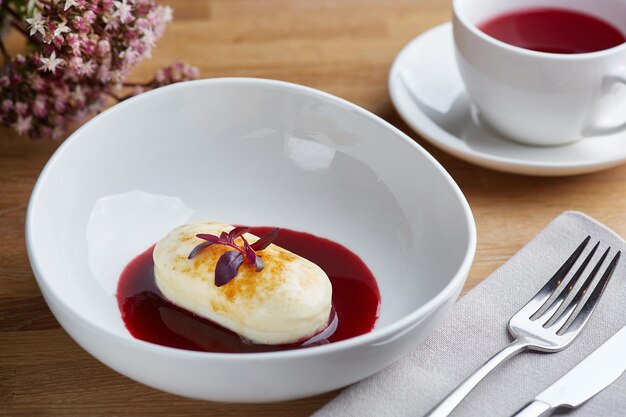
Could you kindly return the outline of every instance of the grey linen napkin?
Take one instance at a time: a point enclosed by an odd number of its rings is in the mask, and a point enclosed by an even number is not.
[[[467,376],[485,361],[511,341],[507,328],[509,318],[536,293],[588,234],[593,238],[587,250],[598,240],[602,242],[595,261],[607,244],[626,253],[626,242],[610,230],[582,213],[567,212],[559,216],[506,263],[462,298],[431,336],[413,351],[385,370],[347,389],[316,413],[313,417],[376,416],[412,417],[424,415]],[[503,364],[478,385],[454,412],[451,416],[509,416],[562,376],[626,324],[626,257],[623,256],[595,312],[577,339],[562,352],[549,354],[530,352],[521,353]],[[626,417],[626,374],[618,380],[580,408],[566,415],[571,416]]]

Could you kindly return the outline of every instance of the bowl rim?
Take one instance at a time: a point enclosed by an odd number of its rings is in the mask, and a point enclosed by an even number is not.
[[[224,77],[183,82],[156,89],[131,98],[113,106],[97,115],[75,131],[61,144],[47,162],[37,180],[30,197],[26,213],[25,232],[27,254],[37,282],[43,294],[52,296],[59,307],[68,312],[83,324],[94,328],[126,347],[162,355],[188,359],[216,359],[226,361],[242,361],[296,358],[317,356],[350,349],[357,346],[380,343],[391,340],[420,321],[419,319],[434,311],[456,292],[464,283],[474,258],[476,247],[476,226],[469,204],[459,187],[442,165],[420,145],[406,134],[385,120],[369,111],[349,101],[317,89],[284,81],[261,78],[235,77]],[[113,113],[121,111],[127,106],[149,99],[153,96],[167,94],[174,90],[203,86],[224,85],[236,85],[269,87],[273,89],[286,90],[315,97],[339,105],[368,118],[384,126],[428,160],[447,181],[461,205],[465,220],[469,241],[462,261],[453,277],[437,294],[420,307],[382,328],[374,328],[371,332],[333,343],[309,348],[270,352],[248,353],[225,353],[194,351],[164,346],[137,339],[129,334],[124,336],[86,318],[61,298],[47,281],[40,267],[40,255],[35,252],[33,245],[36,233],[33,229],[34,213],[43,186],[50,171],[69,146],[78,139],[84,130],[90,129],[93,124]]]

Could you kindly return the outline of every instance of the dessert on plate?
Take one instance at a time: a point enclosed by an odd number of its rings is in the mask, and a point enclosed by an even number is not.
[[[216,222],[199,222],[178,227],[169,233],[156,244],[153,254],[155,280],[159,289],[169,301],[197,315],[213,321],[254,343],[269,344],[290,344],[304,341],[325,329],[331,317],[332,297],[332,287],[329,278],[321,268],[312,262],[272,243],[279,229],[276,229],[262,239],[248,232],[248,228],[238,227]]]
[[[336,342],[372,331],[378,315],[380,296],[376,281],[367,266],[357,255],[338,243],[306,233],[269,227],[241,227],[213,221],[205,221],[180,226],[169,232],[152,247],[132,260],[122,273],[118,284],[117,299],[124,323],[131,334],[138,339],[180,349],[227,353],[251,353],[303,348]]]

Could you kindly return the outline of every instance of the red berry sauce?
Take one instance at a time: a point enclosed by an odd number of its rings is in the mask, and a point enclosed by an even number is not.
[[[153,270],[152,247],[132,260],[123,271],[118,284],[117,297],[123,320],[130,333],[138,339],[169,347],[198,351],[229,353],[246,353],[276,351],[302,348],[339,341],[366,333],[372,330],[377,319],[380,302],[380,294],[374,277],[363,261],[355,254],[340,244],[309,234],[281,228],[280,234],[274,243],[313,262],[323,269],[329,277],[333,288],[332,302],[338,321],[337,328],[328,338],[309,344],[277,345],[253,344],[242,339],[235,333],[209,320],[200,317],[167,301],[156,286]],[[273,227],[251,227],[251,233],[261,236],[270,232]]]

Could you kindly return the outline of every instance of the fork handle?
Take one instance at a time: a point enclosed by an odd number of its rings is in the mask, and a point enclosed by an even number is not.
[[[528,342],[517,339],[496,354],[479,368],[463,382],[434,408],[425,417],[444,417],[449,415],[468,394],[478,383],[494,369],[503,362],[518,353],[524,350],[529,346]]]

